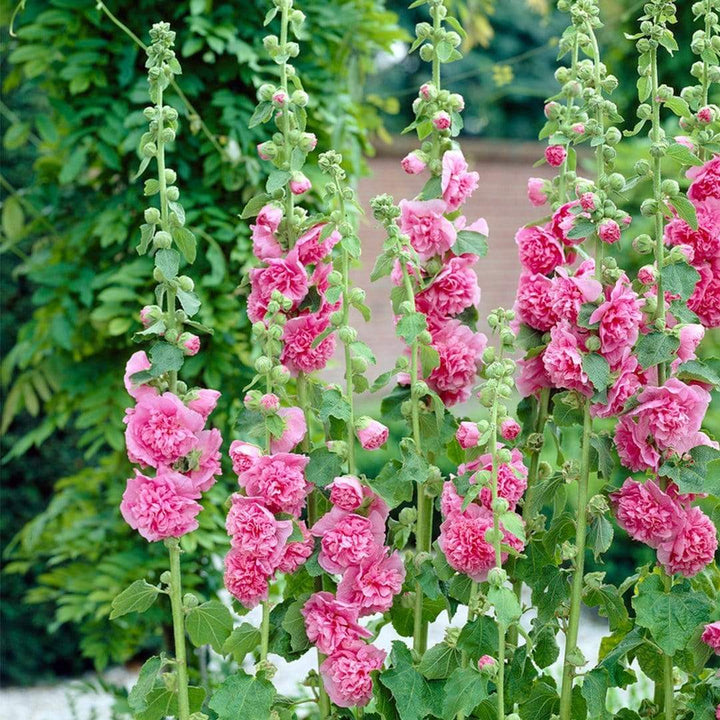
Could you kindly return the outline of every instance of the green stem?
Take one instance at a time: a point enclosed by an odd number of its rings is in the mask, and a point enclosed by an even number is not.
[[[294,197],[288,182],[285,188],[285,216],[288,245],[290,249],[294,246],[296,239],[293,219]],[[290,115],[288,107],[282,109],[282,130],[286,155],[287,170],[290,170],[291,150],[290,134],[291,130]],[[288,40],[289,10],[289,3],[284,3],[282,7],[281,22],[280,44],[283,48]],[[287,97],[289,96],[287,66],[287,62],[283,61],[281,65],[281,87]]]
[[[468,603],[468,611],[467,622],[468,624],[474,619],[475,615],[474,609],[479,588],[478,583],[473,581],[471,584],[470,593]],[[469,661],[469,656],[466,650],[462,650],[461,659],[461,664],[463,668],[468,667]],[[458,712],[456,720],[465,720],[466,716],[464,712]]]
[[[269,641],[269,628],[270,604],[267,600],[262,603],[261,643],[260,654],[261,662],[267,661]]]
[[[190,714],[188,692],[188,682],[184,617],[184,610],[182,602],[182,586],[180,564],[180,546],[177,538],[168,538],[165,543],[169,553],[171,581],[170,582],[170,593],[175,650],[175,662],[177,682],[178,710],[178,720],[189,720]]]
[[[658,206],[654,216],[655,247],[655,258],[658,272],[657,283],[657,305],[654,320],[665,319],[665,301],[661,269],[662,271],[664,256],[663,215],[660,205],[662,201],[662,157],[653,157],[653,197]],[[651,140],[653,144],[660,142],[661,137],[660,114],[660,105],[656,100],[658,85],[657,48],[651,48],[651,81],[652,119]]]
[[[674,720],[675,716],[674,709],[674,691],[673,668],[673,659],[671,655],[663,654],[663,674],[664,708],[664,720]],[[672,587],[673,581],[672,577],[663,571],[665,592],[670,594]]]
[[[567,200],[567,187],[566,176],[568,168],[568,156],[566,156],[560,169],[559,176],[559,199],[560,205],[564,204]],[[571,66],[572,76],[576,78],[576,70],[578,61],[579,49],[577,34],[573,43]],[[567,103],[568,110],[574,106],[574,97],[570,97]]]
[[[576,551],[564,658],[561,693],[560,720],[571,720],[572,687],[578,650],[577,644],[581,609],[582,594],[584,579],[584,566],[586,543],[590,444],[592,425],[589,400],[584,401],[580,479],[578,483],[576,533],[575,543]]]

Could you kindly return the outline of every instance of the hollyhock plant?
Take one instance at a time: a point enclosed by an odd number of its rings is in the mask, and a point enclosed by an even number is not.
[[[276,566],[279,560],[284,554],[288,537],[292,534],[293,524],[288,520],[278,520],[266,507],[262,498],[256,498],[233,494],[232,504],[227,516],[226,523],[227,532],[231,537],[231,544],[233,548],[262,559],[272,566]]]
[[[718,655],[720,655],[720,620],[706,625],[705,626],[701,638],[703,642],[707,645]]]
[[[710,518],[697,507],[690,507],[685,514],[684,522],[678,533],[660,546],[658,550],[658,559],[668,574],[678,573],[690,578],[695,576],[713,561],[718,546],[717,531]]]
[[[562,245],[549,230],[548,227],[531,226],[521,228],[516,234],[515,239],[518,249],[521,264],[523,268],[533,273],[548,274],[564,263],[565,257]]]
[[[442,166],[441,183],[442,197],[446,204],[446,211],[451,212],[457,209],[464,204],[478,186],[479,180],[479,174],[474,171],[468,171],[468,165],[460,149],[445,152],[442,158]]]
[[[283,251],[276,237],[277,232],[282,218],[282,210],[278,207],[274,205],[265,205],[260,211],[256,219],[256,223],[250,226],[252,232],[253,250],[254,255],[262,260],[282,257]]]
[[[284,345],[281,360],[294,374],[301,372],[309,373],[324,368],[327,364],[335,349],[335,335],[331,334],[323,338],[316,344],[316,340],[329,328],[329,313],[306,313],[288,320],[284,327],[283,336]]]
[[[320,668],[320,673],[329,696],[333,703],[340,707],[364,706],[369,702],[372,696],[373,685],[371,673],[382,668],[386,655],[384,651],[373,646],[360,643],[356,643],[347,647],[343,647],[324,661]]]
[[[361,638],[371,637],[371,633],[357,624],[358,614],[357,606],[338,599],[330,593],[325,591],[312,594],[301,610],[308,638],[323,654],[330,655],[344,646],[356,644]]]
[[[250,467],[239,474],[239,482],[247,494],[254,497],[261,497],[269,510],[274,513],[285,512],[298,517],[310,488],[305,476],[305,470],[309,461],[309,457],[283,452],[279,452],[272,455],[264,455],[257,458]]]
[[[394,597],[401,591],[406,572],[400,553],[395,552],[386,557],[372,559],[350,567],[343,575],[337,589],[337,598],[358,608],[360,616],[386,612],[392,607]]]
[[[355,421],[355,429],[358,440],[363,448],[367,450],[375,450],[379,449],[386,443],[389,436],[389,429],[381,423],[373,419],[366,416],[362,416]]]
[[[478,261],[474,255],[463,255],[450,258],[428,287],[416,296],[416,308],[425,314],[444,318],[458,315],[468,308],[476,307],[480,300],[480,290],[477,280],[477,276],[471,267]]]

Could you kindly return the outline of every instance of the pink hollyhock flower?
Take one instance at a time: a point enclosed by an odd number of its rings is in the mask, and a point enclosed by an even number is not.
[[[268,598],[268,581],[274,571],[262,560],[232,548],[225,558],[224,586],[245,608],[251,609]]]
[[[619,225],[613,219],[607,219],[602,221],[598,227],[598,237],[604,242],[612,244],[620,240],[621,232]]]
[[[648,440],[647,433],[628,415],[624,415],[619,420],[615,430],[614,441],[622,464],[633,471],[638,471],[658,468],[660,457],[659,453]]]
[[[672,219],[665,227],[665,241],[674,246],[688,246],[693,249],[691,263],[698,264],[715,260],[720,256],[720,198],[709,197],[701,202],[696,203],[698,226],[697,230],[693,230],[685,221],[679,218]]]
[[[358,608],[360,617],[378,612],[386,612],[393,605],[393,597],[401,591],[405,576],[405,568],[399,552],[394,552],[390,556],[364,562],[359,565],[349,567],[344,574],[337,588],[337,598]]]
[[[432,119],[432,123],[434,127],[438,130],[442,131],[447,130],[451,127],[451,118],[449,114],[445,111],[436,112]]]
[[[692,183],[688,191],[688,198],[695,203],[701,202],[708,198],[716,198],[720,197],[720,155],[716,155],[701,167],[691,167],[687,172],[687,177],[691,179]]]
[[[440,500],[441,514],[445,517],[457,512],[461,512],[463,501],[463,499],[457,492],[454,482],[450,481],[444,482]]]
[[[527,195],[530,202],[533,206],[538,207],[542,206],[547,203],[547,196],[545,191],[546,181],[541,178],[532,177],[528,179],[527,190]]]
[[[576,123],[571,126],[571,128],[572,132],[577,135],[584,135],[586,131],[585,125],[582,123]]]
[[[135,477],[128,479],[120,507],[123,517],[130,527],[138,531],[142,537],[149,541],[157,541],[172,537],[180,537],[196,529],[198,525],[196,517],[202,508],[196,501],[201,495],[189,479],[181,474],[162,467],[155,477],[148,477],[135,470]]]
[[[197,335],[190,333],[183,333],[180,339],[185,356],[194,356],[199,352],[201,345],[200,339]]]
[[[389,429],[381,423],[373,419],[366,416],[362,416],[355,421],[355,430],[358,440],[363,448],[367,450],[376,450],[382,447],[386,442],[389,436]]]
[[[565,203],[554,212],[551,220],[547,228],[554,237],[566,246],[573,246],[582,242],[586,238],[572,238],[568,237],[568,233],[572,230],[580,216],[575,214],[572,210],[580,204],[580,201],[576,200]]]
[[[551,329],[551,340],[543,355],[543,363],[548,376],[555,387],[576,390],[589,397],[593,392],[587,375],[582,368],[583,352],[580,342],[573,332],[570,324],[567,320],[563,320]]]
[[[184,397],[188,408],[198,413],[206,420],[214,410],[221,395],[218,391],[210,389],[192,389],[189,394]]]
[[[279,562],[277,568],[278,571],[288,574],[294,573],[312,554],[314,550],[314,541],[304,521],[298,519],[297,523],[303,537],[301,541],[288,542],[285,546],[284,553]]]
[[[144,306],[140,311],[140,320],[143,326],[146,328],[153,324],[154,320],[152,316],[155,309],[151,306]]]
[[[335,478],[329,485],[330,493],[330,500],[333,505],[345,511],[351,512],[359,508],[363,503],[365,499],[365,495],[364,488],[360,482],[359,478],[353,475],[346,475]]]
[[[272,455],[258,457],[249,468],[239,474],[239,482],[249,496],[262,497],[269,510],[274,513],[284,512],[298,517],[301,511],[307,494],[311,488],[305,477],[305,469],[309,461],[307,456],[282,452]]]
[[[472,194],[479,184],[479,174],[473,171],[468,173],[468,164],[460,150],[451,150],[444,153],[442,160],[442,169],[441,182],[442,196],[447,205],[447,211],[453,211],[459,208]]]
[[[456,320],[450,320],[432,334],[432,345],[439,355],[440,362],[427,379],[428,384],[440,397],[446,405],[451,406],[464,401],[470,397],[477,373],[481,365],[483,353],[487,345],[487,337],[481,333],[475,333],[467,326]]]
[[[147,396],[154,396],[158,394],[157,390],[153,387],[145,384],[137,384],[130,378],[135,374],[150,369],[151,364],[145,352],[143,351],[138,351],[131,356],[126,365],[124,380],[125,387],[129,395],[138,401]]]
[[[485,532],[493,527],[493,515],[487,508],[471,503],[465,511],[453,513],[446,517],[440,528],[438,544],[452,568],[467,575],[476,582],[483,582],[487,577],[488,572],[495,564],[494,546],[485,539]]]
[[[634,345],[639,335],[640,326],[644,319],[641,308],[644,303],[632,289],[629,285],[626,277],[622,276],[617,280],[608,297],[591,315],[589,320],[591,324],[599,322],[600,326],[598,331],[601,344],[600,352],[606,358],[613,369],[618,367],[625,355],[627,349]]]
[[[546,148],[545,153],[545,158],[549,165],[553,167],[558,167],[563,164],[567,156],[567,151],[562,145],[551,145]]]
[[[257,458],[261,457],[263,453],[260,447],[250,443],[236,440],[231,443],[229,450],[229,455],[232,461],[233,471],[238,475],[248,470]]]
[[[658,560],[664,567],[668,574],[679,573],[686,577],[693,577],[713,561],[718,545],[716,528],[710,518],[697,507],[691,507],[686,512],[684,525],[679,531],[658,549]]]
[[[305,437],[307,430],[306,420],[302,409],[298,407],[290,407],[288,408],[280,408],[277,414],[283,419],[285,424],[283,432],[281,436],[277,438],[271,437],[270,453],[288,452],[298,444]]]
[[[607,402],[593,405],[591,411],[594,416],[606,418],[619,415],[624,409],[626,403],[638,390],[646,384],[647,378],[640,367],[636,357],[628,350],[618,369],[618,375],[614,382],[610,384],[607,393]]]
[[[216,476],[222,473],[220,448],[222,443],[222,436],[218,429],[214,428],[209,430],[204,430],[198,433],[198,441],[197,445],[188,458],[187,467],[188,476],[198,490],[204,492],[214,485]]]
[[[438,199],[424,201],[416,200],[401,200],[399,206],[401,211],[400,222],[400,228],[403,233],[407,234],[413,247],[418,253],[421,259],[425,260],[435,255],[442,255],[452,247],[456,240],[456,230],[453,224],[443,216],[447,209],[445,201]]]
[[[720,621],[714,622],[706,625],[700,639],[713,650],[716,654],[720,655]]]
[[[373,687],[371,673],[382,668],[386,655],[385,651],[379,649],[374,646],[361,643],[357,643],[347,647],[343,647],[324,661],[319,669],[326,690],[332,702],[339,707],[353,707],[366,705],[372,697]]]
[[[261,209],[256,218],[256,223],[250,226],[253,245],[253,254],[259,259],[264,261],[270,258],[280,258],[283,254],[283,250],[275,236],[283,216],[282,210],[278,207],[269,203]]]
[[[127,425],[125,435],[128,454],[131,461],[154,467],[173,464],[196,448],[198,443],[197,435],[203,428],[204,420],[200,414],[186,407],[175,394],[167,392],[162,395],[143,395],[133,410],[129,411],[124,420]]]
[[[272,100],[274,104],[281,107],[285,105],[288,101],[288,96],[285,91],[280,89],[275,92],[272,96]]]
[[[576,323],[581,306],[585,303],[598,301],[602,294],[602,284],[594,278],[595,265],[593,260],[586,260],[579,266],[574,275],[570,275],[567,269],[563,267],[557,267],[555,276],[552,281],[552,291],[551,295],[552,307],[552,313],[557,320],[565,318],[572,324]]]
[[[477,423],[464,421],[460,423],[456,433],[456,438],[462,449],[467,449],[476,446],[480,438],[480,434]]]
[[[271,159],[270,155],[266,154],[264,147],[267,143],[259,143],[255,145],[259,157],[263,160],[269,160]]]
[[[619,525],[624,528],[633,539],[644,543],[655,549],[675,536],[682,528],[685,518],[685,513],[682,507],[662,490],[651,480],[641,483],[628,478],[619,490],[610,494],[611,502]]]
[[[531,358],[519,359],[517,363],[519,369],[519,373],[516,381],[516,385],[521,396],[526,397],[537,394],[542,389],[548,387],[552,387],[552,383],[545,368],[544,361],[544,352]]]
[[[417,152],[411,152],[402,159],[401,164],[404,171],[408,174],[418,174],[423,172],[426,167],[426,163]]]
[[[478,668],[481,672],[485,668],[489,668],[496,667],[497,663],[496,659],[488,655],[482,655],[478,660]]]
[[[281,362],[286,365],[293,375],[303,372],[308,373],[324,368],[327,364],[335,349],[336,338],[333,333],[324,338],[317,346],[313,347],[315,340],[329,328],[329,315],[326,311],[318,313],[307,313],[288,320],[284,327],[283,336],[284,347],[281,356]]]
[[[431,99],[432,89],[430,83],[425,83],[419,87],[419,95],[425,100]]]
[[[450,258],[434,279],[428,288],[417,294],[416,298],[417,308],[420,312],[444,317],[458,315],[466,309],[477,305],[480,300],[480,289],[478,283],[477,276],[472,267],[477,260],[476,256],[469,254]]]
[[[277,412],[280,407],[280,401],[277,395],[273,393],[265,393],[259,399],[259,408],[261,411],[272,412]],[[250,407],[250,403],[252,402],[252,394],[247,394],[245,400],[246,407]]]
[[[507,418],[501,422],[500,430],[501,436],[508,441],[512,441],[517,438],[521,431],[521,427],[517,421],[511,418]]]
[[[688,301],[688,308],[695,312],[702,324],[708,328],[720,327],[720,261],[716,261],[695,266],[701,276],[692,295]]]
[[[685,147],[694,152],[695,150],[695,145],[691,138],[687,136],[675,136],[674,140],[679,144]]]
[[[705,335],[705,329],[702,325],[696,324],[689,324],[681,327],[679,333],[680,345],[677,352],[677,358],[673,361],[671,367],[674,372],[680,364],[696,358],[696,350]]]
[[[350,567],[382,556],[385,536],[384,520],[381,514],[371,511],[367,517],[343,511],[338,508],[334,508],[311,527],[312,535],[321,537],[321,548],[318,560],[321,567],[329,573],[342,573]]]
[[[250,271],[251,292],[248,298],[247,312],[251,322],[263,321],[273,291],[277,290],[284,296],[292,300],[294,310],[305,297],[308,291],[308,280],[306,271],[298,259],[296,250],[292,250],[285,258],[267,258],[267,267],[255,268]]]
[[[295,172],[289,184],[290,190],[294,195],[301,195],[309,191],[312,186],[310,181],[302,172]]]
[[[564,253],[561,243],[548,231],[547,227],[533,226],[520,228],[514,237],[518,248],[519,258],[523,268],[533,273],[548,274],[565,261]]]
[[[527,488],[528,468],[524,465],[522,453],[516,449],[512,449],[510,463],[500,463],[498,467],[498,496],[507,500],[512,510],[515,506]],[[459,474],[463,475],[469,472],[476,472],[480,470],[492,472],[492,457],[490,453],[486,453],[474,460],[465,464],[461,464],[458,469]],[[486,508],[491,509],[492,493],[491,487],[483,487],[479,495],[480,501]],[[477,481],[474,474],[470,479],[471,484]],[[498,448],[504,447],[499,442]]]
[[[581,195],[580,200],[580,204],[584,211],[590,212],[596,209],[596,197],[594,193],[590,192],[586,192]]]
[[[520,275],[514,308],[517,320],[535,329],[545,332],[551,329],[557,320],[552,307],[553,293],[553,281],[543,274],[524,271]]]
[[[328,256],[334,247],[341,239],[340,233],[336,230],[334,230],[320,242],[319,238],[327,224],[321,223],[314,226],[299,238],[296,245],[300,262],[304,265],[315,265]]]
[[[657,277],[657,272],[654,265],[645,265],[638,270],[637,277],[638,281],[644,285],[649,286],[655,285]]]
[[[706,125],[710,124],[713,120],[713,114],[712,110],[708,105],[698,110],[696,114],[697,120],[702,124]]]
[[[293,524],[291,520],[279,520],[263,505],[263,499],[233,494],[231,498],[232,504],[226,517],[226,529],[231,538],[231,546],[241,552],[266,561],[269,567],[275,568],[284,554],[287,540],[293,532]]]
[[[339,600],[329,592],[315,592],[305,604],[301,611],[305,622],[307,637],[323,654],[330,655],[343,646],[351,645],[363,638],[371,637],[371,633],[357,623],[358,615],[358,607]]]

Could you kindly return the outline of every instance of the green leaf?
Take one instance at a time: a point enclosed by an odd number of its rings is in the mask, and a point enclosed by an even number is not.
[[[716,497],[720,497],[720,451],[704,444],[691,449],[689,453],[690,459],[667,460],[659,469],[659,474],[675,481],[681,493],[707,493]]]
[[[302,616],[301,611],[306,603],[309,595],[304,594],[289,606],[282,621],[282,626],[290,636],[292,651],[301,652],[307,649],[310,645],[306,633],[304,617]]]
[[[601,355],[597,353],[590,353],[583,358],[582,365],[583,369],[596,391],[603,392],[608,386],[610,382],[610,367],[608,361]]]
[[[666,155],[671,158],[684,165],[688,165],[701,166],[704,162],[689,149],[683,145],[678,143],[673,143],[666,149]],[[675,101],[684,102],[681,98],[674,98]],[[675,197],[671,202],[675,203]]]
[[[522,720],[549,720],[558,713],[560,702],[557,690],[545,680],[539,680],[533,686],[531,691],[526,696],[525,702],[521,703],[519,713]]]
[[[610,683],[609,675],[607,670],[603,668],[595,668],[584,676],[581,692],[586,701],[588,710],[588,720],[611,720],[614,716],[606,709],[606,698]]]
[[[20,202],[17,197],[13,195],[6,198],[2,204],[2,228],[4,233],[10,241],[14,241],[18,239],[22,236],[24,228],[24,213]]]
[[[437,45],[435,49],[438,60],[442,63],[447,63],[454,50],[452,44],[445,40],[441,40]]]
[[[145,710],[148,706],[147,697],[153,689],[162,669],[166,662],[164,656],[153,656],[144,663],[141,669],[137,680],[135,684],[128,694],[128,703],[133,712],[137,713]]]
[[[661,272],[664,290],[673,294],[677,294],[681,296],[682,300],[686,300],[691,296],[695,289],[696,285],[700,279],[700,275],[695,268],[684,262],[679,262],[664,267]]]
[[[168,372],[181,370],[184,360],[184,356],[182,350],[175,346],[165,342],[158,342],[151,347],[150,352],[150,358],[152,365],[151,374],[155,377]]]
[[[272,195],[278,190],[285,187],[289,182],[292,176],[290,172],[282,170],[273,170],[269,176],[266,185],[266,192],[271,195]]]
[[[157,587],[149,584],[146,580],[142,579],[134,582],[127,588],[114,598],[111,605],[112,609],[110,616],[111,620],[131,612],[144,612],[154,603],[160,591]]]
[[[325,488],[337,477],[342,475],[343,467],[343,462],[339,455],[321,447],[314,450],[309,455],[310,459],[307,467],[306,474],[307,479],[315,486],[321,488]]]
[[[487,241],[487,236],[478,232],[470,230],[462,230],[457,233],[457,238],[452,248],[452,252],[456,255],[461,255],[467,253],[475,255],[479,257],[484,257],[487,253],[488,248]]]
[[[427,200],[439,198],[442,193],[441,177],[435,176],[428,180],[422,189],[418,197],[419,200]],[[432,133],[432,125],[429,121],[425,121],[429,127],[427,134]],[[420,128],[418,128],[418,134],[420,134]],[[422,139],[425,135],[419,139]]]
[[[248,623],[242,623],[239,627],[235,628],[225,641],[222,648],[222,654],[227,655],[231,654],[237,663],[242,663],[247,654],[251,652],[260,646],[261,634],[259,630]]]
[[[139,255],[143,255],[146,253],[155,231],[155,225],[147,224],[142,224],[140,227],[141,235],[141,239],[136,248]]]
[[[371,283],[383,277],[390,275],[394,266],[394,259],[385,253],[381,253],[377,258],[373,269],[370,276]]]
[[[496,656],[498,649],[498,630],[495,621],[489,616],[480,616],[465,624],[460,633],[457,644],[460,649],[468,653],[471,658],[476,660],[485,655]]]
[[[428,679],[446,679],[453,671],[459,667],[462,658],[461,653],[456,647],[453,647],[444,642],[442,642],[430,648],[425,652],[418,668],[419,672]]]
[[[135,715],[135,720],[163,720],[168,716],[177,717],[179,710],[177,697],[177,693],[164,688],[158,688],[151,691],[147,697],[147,708]],[[201,709],[205,696],[205,692],[204,688],[194,687],[188,687],[188,696],[191,712],[197,712]]]
[[[175,249],[162,249],[157,251],[155,258],[155,265],[160,271],[165,279],[169,281],[177,277],[179,269],[180,255]]]
[[[229,676],[215,691],[209,703],[209,708],[217,713],[218,720],[267,720],[271,715],[272,706],[276,695],[276,691],[272,684],[262,676],[251,676],[241,670],[236,674]]]
[[[201,304],[199,298],[194,292],[189,292],[177,287],[176,294],[177,298],[188,317],[193,317],[199,311]]]
[[[639,337],[635,350],[639,364],[645,369],[652,367],[659,364],[671,361],[679,347],[679,339],[673,336],[660,332],[655,331]]]
[[[227,607],[217,600],[210,600],[191,609],[188,613],[186,619],[186,628],[191,641],[197,648],[207,644],[211,645],[217,652],[221,652],[224,644],[232,630],[233,624],[232,617]]]
[[[195,236],[190,230],[185,227],[179,226],[172,229],[171,234],[180,251],[188,263],[193,264],[196,258],[197,241]]]
[[[583,419],[581,410],[574,406],[574,400],[572,394],[565,392],[553,396],[553,407],[552,416],[556,425],[563,427],[578,425],[582,425]]]
[[[430,345],[423,345],[420,346],[420,362],[423,377],[427,377],[431,374],[433,370],[439,366],[440,360],[438,351]]]
[[[537,634],[534,639],[533,650],[533,658],[536,664],[540,668],[548,667],[554,663],[559,656],[560,650],[556,640],[556,629],[551,625],[545,625]]]
[[[494,609],[497,620],[500,624],[507,628],[520,618],[521,614],[521,608],[517,597],[513,591],[506,587],[502,586],[500,587],[492,587],[488,590],[487,597],[488,601]]]
[[[412,312],[403,316],[397,324],[396,329],[397,334],[404,339],[408,345],[412,344],[419,334],[427,329],[427,323],[424,313]]]
[[[160,185],[158,179],[149,179],[144,182],[144,196],[150,196],[154,195],[158,193],[160,189]]]
[[[401,481],[400,476],[401,464],[398,460],[392,459],[386,464],[375,478],[368,478],[368,483],[372,489],[380,495],[391,508],[393,508],[404,502],[412,501],[414,484],[410,483],[405,483]]]
[[[587,537],[588,547],[593,550],[593,555],[596,562],[599,560],[599,556],[610,548],[614,533],[612,523],[603,515],[596,515],[589,524]]]
[[[481,675],[472,667],[459,667],[451,674],[445,686],[445,696],[443,704],[443,717],[454,718],[461,712],[465,717],[469,717],[477,706],[488,697],[487,686],[487,679]]]
[[[601,584],[598,586],[588,587],[583,594],[583,600],[590,607],[597,607],[599,615],[608,618],[610,630],[614,632],[623,629],[627,630],[630,626],[629,616],[623,599],[614,585],[606,584]]]
[[[322,423],[328,422],[331,417],[347,422],[351,419],[351,408],[347,401],[339,390],[335,389],[329,389],[322,392],[320,408],[318,410],[318,416]]]
[[[686,381],[697,381],[710,384],[720,388],[720,374],[713,368],[700,360],[690,360],[679,365],[676,372],[676,376],[680,379]]]
[[[669,592],[665,590],[662,579],[653,573],[637,585],[637,593],[632,599],[632,605],[636,612],[636,622],[641,627],[647,628],[657,644],[666,654],[671,656],[686,647],[699,624],[708,621],[711,606],[706,594],[692,590],[689,582],[685,580],[674,585]]]
[[[252,198],[245,206],[240,217],[244,219],[255,217],[259,214],[260,210],[271,200],[271,196],[265,193],[260,193]]]
[[[524,543],[526,539],[524,523],[521,516],[514,512],[509,511],[502,514],[499,519],[502,526],[505,530],[519,539]]]
[[[263,101],[258,104],[253,113],[248,123],[248,128],[251,129],[259,124],[267,122],[273,116],[273,104],[269,101]]]
[[[663,104],[679,117],[684,117],[689,118],[691,113],[688,103],[679,96],[673,96]]]

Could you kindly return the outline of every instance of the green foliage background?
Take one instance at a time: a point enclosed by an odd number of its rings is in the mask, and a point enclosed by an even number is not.
[[[152,260],[134,254],[146,201],[141,182],[130,181],[139,163],[136,147],[146,123],[141,111],[148,104],[144,53],[89,0],[31,0],[15,19],[16,39],[8,36],[11,7],[4,5],[2,48],[7,61],[3,89],[3,285],[18,290],[4,295],[2,384],[4,393],[3,431],[10,431],[3,445],[6,492],[17,492],[22,513],[11,503],[3,505],[4,569],[34,585],[26,599],[46,609],[21,608],[22,581],[2,584],[13,600],[3,603],[3,625],[18,633],[3,643],[2,672],[17,683],[48,663],[43,651],[29,651],[20,666],[10,653],[37,614],[52,629],[69,622],[81,627],[80,650],[100,667],[162,644],[162,610],[131,623],[107,622],[111,598],[133,580],[162,572],[165,552],[143,541],[124,524],[117,509],[130,468],[124,456],[122,417],[128,400],[122,386],[122,365],[132,351],[130,340],[140,306],[151,301]],[[168,20],[174,28],[184,73],[178,83],[213,137],[209,139],[196,115],[172,92],[167,100],[180,111],[180,134],[167,156],[178,176],[188,220],[203,249],[193,270],[203,307],[198,319],[216,330],[201,354],[185,363],[187,382],[222,389],[225,394],[212,420],[230,439],[233,414],[247,380],[247,321],[237,289],[251,252],[247,225],[236,216],[265,179],[254,149],[264,129],[246,129],[255,104],[255,86],[277,71],[261,51],[266,0],[242,2],[123,0],[108,3],[108,8],[143,41],[153,21]],[[403,35],[381,0],[303,1],[309,29],[298,68],[311,98],[309,128],[318,135],[320,147],[341,150],[353,178],[362,173],[372,131],[380,127],[376,108],[363,100],[362,86],[378,52]],[[201,531],[193,535],[205,558],[225,551],[224,503],[230,488],[221,484],[207,496]],[[197,559],[186,564],[201,596],[212,597],[221,581],[218,572]],[[42,509],[9,547],[9,538]]]

